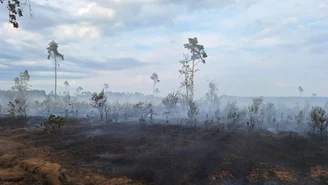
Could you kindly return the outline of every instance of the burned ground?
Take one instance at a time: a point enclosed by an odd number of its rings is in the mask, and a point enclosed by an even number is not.
[[[176,184],[328,184],[328,146],[316,144],[301,136],[290,137],[286,134],[276,134],[266,131],[259,131],[248,134],[242,128],[231,131],[209,130],[189,128],[173,125],[161,125],[157,124],[142,126],[135,123],[124,123],[107,125],[98,123],[91,123],[86,120],[75,121],[63,127],[58,131],[48,134],[37,128],[29,128],[28,123],[41,121],[35,117],[33,120],[1,118],[0,151],[0,184],[67,184],[165,184],[169,185]]]

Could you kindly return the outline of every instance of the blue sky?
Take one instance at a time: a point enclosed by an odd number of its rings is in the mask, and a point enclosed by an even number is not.
[[[219,86],[220,94],[243,96],[298,96],[297,86],[303,86],[305,96],[316,92],[318,96],[328,96],[328,72],[328,2],[324,0],[207,0],[200,1],[192,0],[138,0],[101,0],[97,1],[77,0],[66,1],[60,0],[37,1],[32,0],[33,19],[29,17],[27,11],[24,18],[19,19],[21,26],[18,30],[11,27],[6,13],[0,13],[0,89],[9,89],[13,84],[13,79],[20,71],[28,69],[31,75],[31,86],[36,89],[43,89],[49,92],[54,88],[54,73],[53,62],[47,59],[46,47],[52,39],[59,43],[59,51],[66,57],[60,64],[58,79],[59,92],[64,90],[64,81],[69,81],[71,92],[80,86],[89,91],[99,91],[106,82],[112,91],[138,92],[152,94],[152,82],[149,77],[155,71],[161,80],[158,86],[162,96],[179,89],[180,80],[178,72],[179,62],[188,51],[183,48],[189,37],[196,37],[205,47],[208,57],[205,65],[199,65],[200,70],[195,76],[197,98],[205,95],[207,88],[207,82],[214,79]],[[6,7],[0,4],[0,12],[6,12]]]

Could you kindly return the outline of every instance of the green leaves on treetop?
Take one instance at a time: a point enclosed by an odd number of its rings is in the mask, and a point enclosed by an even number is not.
[[[193,61],[197,60],[201,60],[201,62],[205,64],[205,59],[203,58],[207,58],[207,55],[205,51],[204,50],[204,46],[199,44],[198,45],[198,41],[197,37],[193,38],[189,38],[187,44],[184,44],[184,47],[191,51],[191,60]]]
[[[57,43],[55,41],[51,41],[49,44],[49,47],[47,47],[48,55],[48,59],[53,58],[62,58],[60,59],[64,60],[64,56],[58,52],[58,47],[59,47]]]
[[[8,0],[7,4],[7,8],[9,11],[9,22],[12,24],[14,28],[18,28],[19,27],[19,23],[17,21],[17,16],[20,17],[22,17],[23,16],[21,3],[20,0]],[[26,4],[30,5],[29,0],[27,0],[25,4]],[[2,3],[6,2],[4,0],[0,0],[0,3],[4,4]]]

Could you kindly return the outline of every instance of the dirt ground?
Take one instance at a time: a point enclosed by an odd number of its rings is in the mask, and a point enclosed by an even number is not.
[[[37,128],[28,128],[32,125],[43,121],[39,118],[21,119],[5,118],[0,118],[0,184],[9,185],[37,184],[68,185],[78,184],[89,185],[121,185],[126,184],[143,185],[154,184],[158,185],[193,184],[216,184],[220,185],[245,184],[264,184],[268,185],[285,184],[315,185],[328,184],[328,146],[315,144],[300,136],[289,137],[289,134],[276,135],[267,131],[254,132],[249,134],[241,130],[227,131],[196,129],[170,125],[162,125],[156,124],[144,126],[137,124],[125,123],[106,125],[90,122],[86,120],[73,121],[50,135]]]

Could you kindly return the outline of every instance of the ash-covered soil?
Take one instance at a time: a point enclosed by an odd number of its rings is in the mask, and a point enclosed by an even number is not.
[[[24,119],[0,118],[0,184],[10,185],[17,184],[86,184],[90,185],[115,184],[146,184],[166,185],[185,184],[223,184],[227,185],[236,184],[290,184],[313,185],[328,184],[328,146],[314,143],[300,135],[274,134],[268,131],[260,131],[249,133],[240,129],[230,131],[197,129],[180,126],[155,124],[142,126],[136,123],[103,124],[95,123],[85,120],[73,121],[50,135],[42,130],[31,125],[42,122],[42,118]]]

